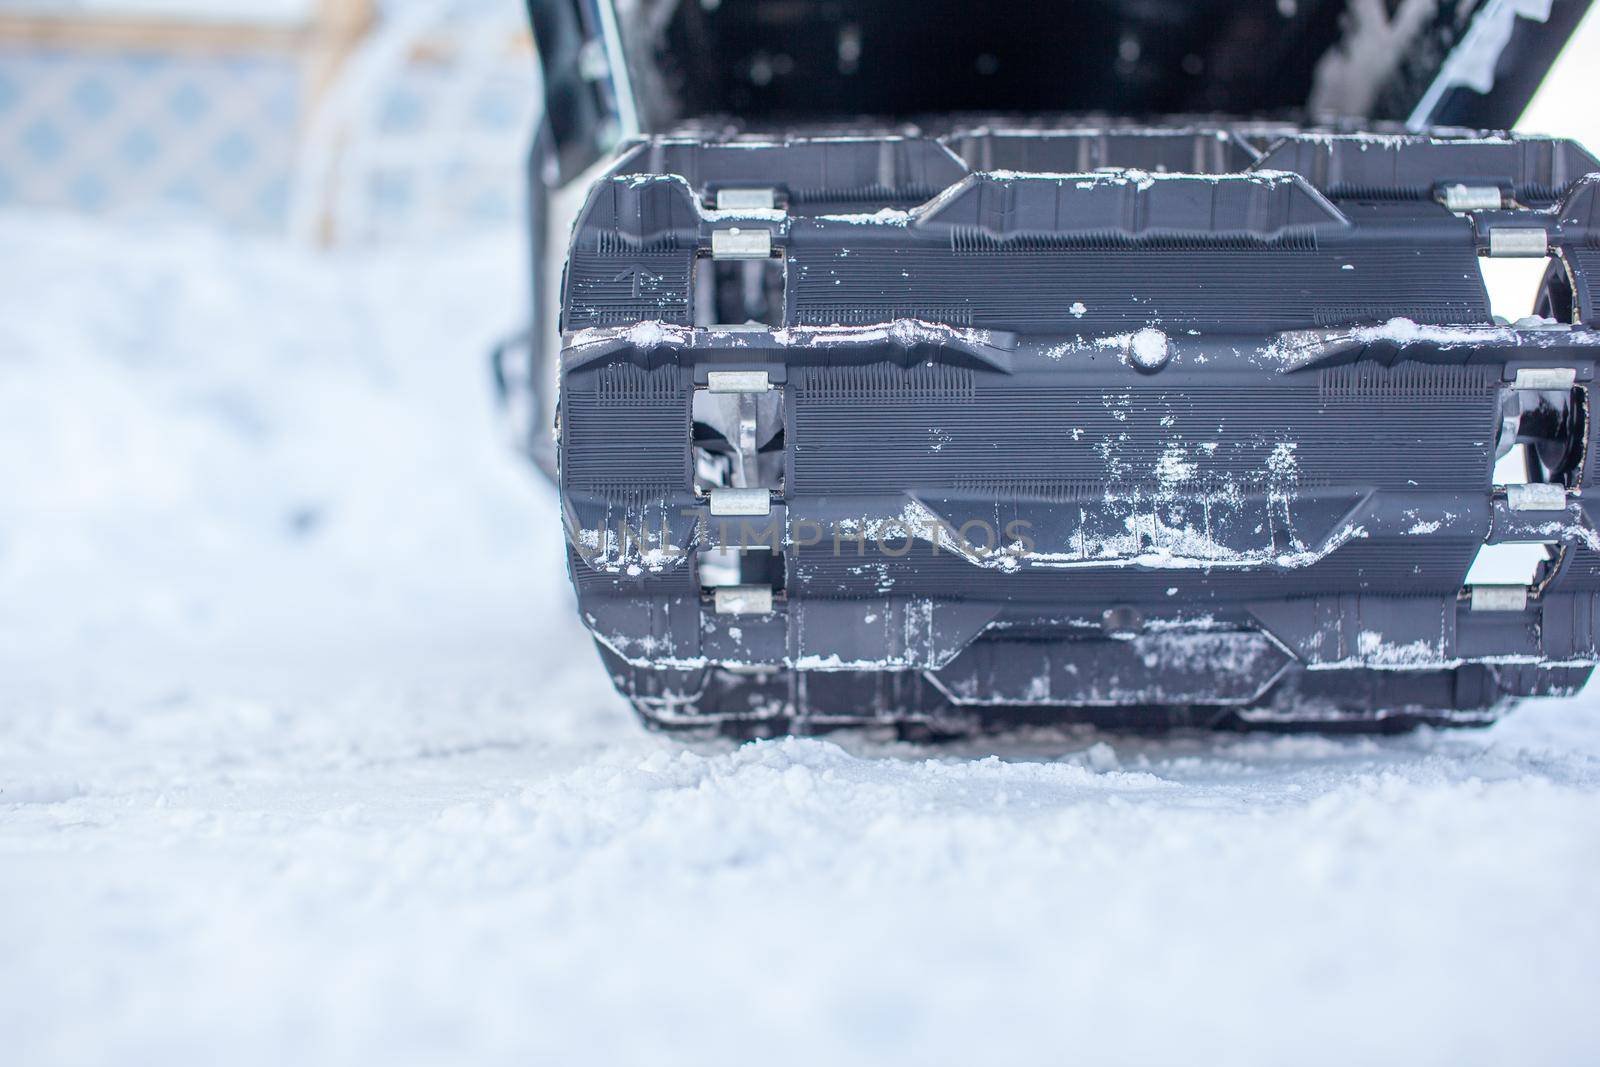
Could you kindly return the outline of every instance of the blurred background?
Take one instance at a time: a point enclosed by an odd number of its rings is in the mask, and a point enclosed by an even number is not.
[[[514,224],[521,215],[519,166],[539,101],[537,71],[523,7],[509,0],[0,0],[0,208],[60,210],[104,218],[186,217],[245,232],[282,235],[326,245],[445,234]]]
[[[540,105],[540,82],[522,4],[498,0],[0,0],[0,449],[27,460],[0,473],[0,654],[35,666],[48,647],[76,664],[87,641],[107,660],[131,655],[142,668],[119,684],[141,686],[169,660],[175,673],[259,643],[262,632],[293,642],[321,626],[347,644],[353,632],[404,631],[422,641],[453,640],[438,604],[459,607],[464,632],[500,625],[495,605],[533,596],[529,585],[553,544],[543,491],[500,434],[485,356],[496,340],[528,322],[524,194],[527,149]]]

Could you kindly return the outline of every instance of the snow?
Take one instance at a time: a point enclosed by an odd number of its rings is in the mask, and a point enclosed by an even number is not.
[[[1159,368],[1168,358],[1168,341],[1164,331],[1151,327],[1146,327],[1135,332],[1130,339],[1129,348],[1130,357],[1134,365],[1147,370]]]
[[[664,346],[689,347],[693,341],[693,331],[691,327],[681,326],[658,320],[648,320],[624,326],[591,327],[573,332],[564,342],[568,348],[581,348],[609,342],[622,341],[642,349]]]
[[[890,340],[907,348],[925,342],[940,344],[956,342],[985,348],[991,344],[991,332],[909,318],[864,327],[850,326],[794,326],[775,329],[761,326],[734,329],[724,326],[708,330],[710,338],[731,338],[736,345],[744,345],[752,334],[765,334],[777,345],[807,346],[839,344],[875,344]],[[619,341],[641,348],[668,346],[686,347],[694,342],[695,328],[651,320],[624,326],[591,327],[572,332],[563,343],[569,348],[580,348]]]
[[[1599,1048],[1600,925],[1592,900],[1600,864],[1600,721],[1591,698],[1533,703],[1489,731],[1365,739],[1047,734],[933,749],[859,737],[691,747],[640,731],[611,689],[567,595],[555,500],[496,434],[482,355],[520,310],[523,254],[516,241],[330,256],[174,227],[107,229],[70,221],[0,217],[0,831],[0,1025],[8,1063],[889,1063],[999,1062],[1069,1057],[1087,1062],[1583,1062]]]
[[[845,223],[855,225],[890,225],[903,227],[909,225],[913,217],[912,211],[885,207],[870,213],[854,213],[819,215],[815,220]]]
[[[1133,186],[1142,192],[1151,188],[1158,182],[1168,181],[1216,185],[1257,185],[1270,188],[1299,181],[1298,175],[1282,171],[1266,169],[1223,174],[1170,171],[1151,171],[1130,167],[1109,167],[1090,171],[1055,172],[996,169],[974,172],[976,177],[999,182],[1054,182],[1058,184],[1072,183],[1074,188],[1086,190],[1109,186],[1116,187]]]
[[[776,344],[800,346],[827,344],[871,344],[891,340],[906,348],[925,342],[936,344],[960,343],[984,348],[991,344],[991,331],[950,325],[911,318],[900,318],[889,322],[864,327],[831,325],[827,326],[791,326],[772,331],[772,338]]]

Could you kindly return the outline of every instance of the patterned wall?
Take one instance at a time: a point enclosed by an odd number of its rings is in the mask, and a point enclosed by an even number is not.
[[[520,0],[410,0],[380,4],[377,22],[313,99],[306,56],[284,51],[74,42],[70,36],[43,43],[0,37],[0,209],[61,210],[118,218],[181,215],[243,229],[289,232],[303,238],[341,243],[426,238],[465,228],[502,228],[521,219],[526,146],[540,98],[536,62]]]
[[[262,229],[282,225],[294,159],[302,92],[301,67],[291,56],[198,56],[4,44],[0,46],[0,207],[23,206],[104,214],[198,214],[231,225]]]

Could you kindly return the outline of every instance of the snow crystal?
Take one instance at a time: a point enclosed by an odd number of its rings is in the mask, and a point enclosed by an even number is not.
[[[1358,655],[1355,662],[1368,666],[1390,668],[1400,667],[1433,668],[1446,662],[1441,643],[1430,643],[1420,639],[1398,644],[1389,642],[1380,631],[1366,630],[1358,633],[1357,644]]]
[[[1145,369],[1154,369],[1162,365],[1168,357],[1168,341],[1165,333],[1156,328],[1144,328],[1134,333],[1130,339],[1129,352],[1134,364]]]
[[[1274,475],[1280,477],[1290,477],[1298,473],[1298,461],[1295,454],[1298,447],[1297,443],[1280,441],[1275,443],[1267,461],[1267,469]]]
[[[1165,486],[1171,487],[1188,481],[1193,478],[1198,469],[1196,464],[1189,459],[1187,451],[1180,445],[1172,444],[1165,449],[1158,460],[1155,470],[1158,480]]]
[[[1159,181],[1193,182],[1217,185],[1227,184],[1273,186],[1300,181],[1299,176],[1286,172],[1266,169],[1222,174],[1173,171],[1148,171],[1137,168],[1108,167],[1099,170],[1084,172],[1019,171],[1008,169],[994,169],[975,172],[973,176],[998,181],[1044,181],[1073,184],[1077,189],[1090,189],[1103,186],[1134,186],[1141,191],[1151,188]]]
[[[693,343],[694,332],[692,328],[668,323],[658,320],[648,320],[624,326],[591,327],[574,332],[566,341],[567,348],[581,348],[621,340],[640,348],[651,348],[663,345],[674,345],[685,348]]]
[[[864,344],[893,340],[907,347],[922,342],[945,343],[957,341],[979,346],[988,346],[992,334],[986,330],[958,327],[911,318],[901,318],[889,322],[862,327],[852,326],[793,326],[772,331],[772,337],[779,345]]]
[[[914,212],[909,210],[883,208],[871,213],[853,213],[820,215],[814,217],[819,221],[839,222],[856,225],[888,225],[906,227],[914,218]]]

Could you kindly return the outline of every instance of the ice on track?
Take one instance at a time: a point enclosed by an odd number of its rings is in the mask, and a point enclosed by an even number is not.
[[[1479,1063],[1592,1061],[1600,1039],[1592,995],[1600,982],[1600,708],[1593,697],[1530,706],[1490,731],[1375,739],[1034,737],[982,748],[924,749],[857,738],[689,748],[636,729],[571,615],[554,502],[494,434],[483,352],[520,308],[523,256],[515,242],[328,257],[171,227],[122,229],[0,218],[0,961],[0,1032],[6,1063],[905,1063],[995,1062]]]

